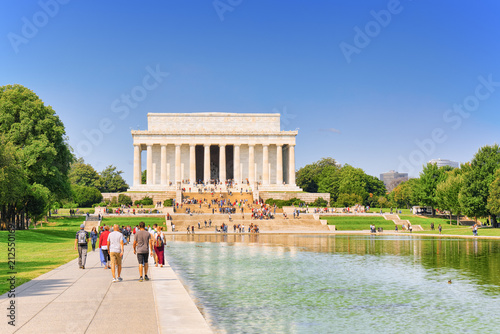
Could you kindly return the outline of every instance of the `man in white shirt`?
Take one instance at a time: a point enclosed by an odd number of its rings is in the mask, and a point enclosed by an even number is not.
[[[122,264],[121,262],[124,250],[123,235],[119,229],[119,227],[116,223],[113,227],[113,232],[110,233],[107,240],[108,244],[108,248],[111,260],[111,266],[113,278],[112,283],[122,281],[121,274]],[[118,277],[115,276],[115,267],[117,265]]]

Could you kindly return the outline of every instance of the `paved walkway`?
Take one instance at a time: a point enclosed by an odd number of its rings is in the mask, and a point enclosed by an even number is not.
[[[99,259],[99,252],[89,252],[85,270],[80,270],[76,259],[16,288],[16,299],[8,299],[7,294],[0,296],[0,307],[3,311],[0,326],[0,333],[180,333],[213,333],[174,272],[168,264],[162,268],[152,266],[149,273],[150,281],[139,282],[138,264],[131,245],[126,245],[125,249],[122,282],[112,283],[111,271],[102,269]],[[11,300],[15,300],[16,312],[16,327],[8,325],[7,310]]]

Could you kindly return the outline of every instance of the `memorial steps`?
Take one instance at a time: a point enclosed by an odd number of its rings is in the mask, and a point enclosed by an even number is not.
[[[289,216],[286,220],[281,214],[272,219],[252,219],[250,214],[245,214],[243,219],[242,214],[233,214],[230,222],[228,214],[195,214],[191,215],[187,214],[172,214],[172,221],[167,221],[167,230],[171,233],[171,223],[175,223],[175,230],[180,233],[186,231],[187,226],[195,225],[195,231],[210,232],[214,232],[216,225],[219,229],[223,223],[228,225],[228,232],[233,233],[234,225],[243,224],[247,232],[250,224],[258,225],[261,232],[272,231],[329,231],[328,226],[321,223],[320,220],[314,219],[313,214],[302,214],[297,220]],[[212,222],[212,227],[208,227],[208,223],[211,218]],[[198,230],[198,222],[200,222],[202,228]],[[205,228],[204,221],[207,220],[207,228]]]

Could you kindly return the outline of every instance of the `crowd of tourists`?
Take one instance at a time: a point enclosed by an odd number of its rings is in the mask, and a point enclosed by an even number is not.
[[[80,269],[85,269],[89,241],[92,246],[92,252],[99,248],[101,264],[105,269],[111,269],[112,275],[112,282],[117,282],[122,281],[121,275],[124,246],[130,243],[131,236],[133,236],[133,248],[138,260],[139,266],[139,281],[148,280],[148,261],[149,257],[153,257],[154,265],[162,267],[165,265],[164,251],[165,245],[165,238],[162,227],[155,224],[151,227],[146,227],[144,221],[133,228],[130,226],[120,226],[116,224],[112,226],[101,226],[98,230],[94,227],[90,233],[85,231],[85,222],[80,225],[80,229],[76,234],[74,250],[78,249],[78,264]]]

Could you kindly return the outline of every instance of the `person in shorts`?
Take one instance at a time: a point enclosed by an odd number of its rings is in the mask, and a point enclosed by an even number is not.
[[[116,223],[113,227],[113,231],[108,236],[107,243],[109,252],[111,259],[111,266],[113,279],[112,282],[122,281],[121,275],[122,265],[122,258],[124,250],[124,246],[123,235],[120,231],[119,227]],[[117,276],[115,276],[115,266],[117,269]]]
[[[137,254],[137,258],[139,263],[139,270],[140,276],[139,281],[141,282],[144,280],[148,281],[149,279],[147,275],[148,271],[148,257],[152,248],[152,242],[151,235],[145,228],[145,222],[140,222],[139,226],[139,230],[135,235],[133,246],[134,254]],[[152,251],[151,252],[151,256],[153,256]],[[144,279],[142,278],[144,273]]]

